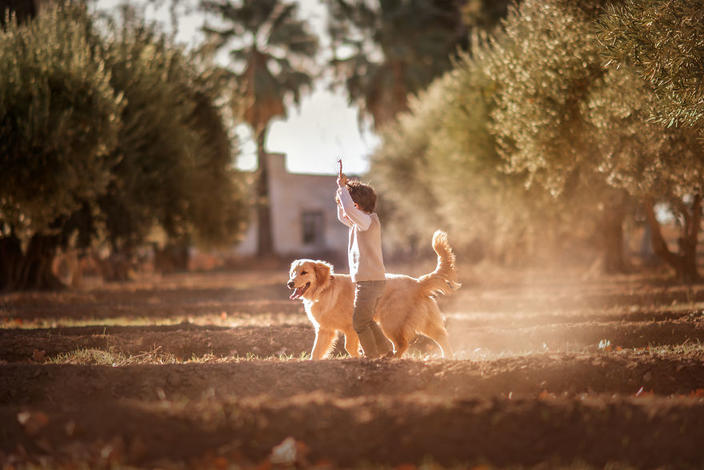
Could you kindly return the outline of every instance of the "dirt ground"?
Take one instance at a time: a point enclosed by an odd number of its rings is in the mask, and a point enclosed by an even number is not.
[[[3,468],[398,468],[704,468],[704,285],[689,286],[669,282],[662,276],[623,276],[586,280],[574,276],[539,273],[488,275],[468,271],[464,286],[451,297],[440,299],[456,357],[442,360],[431,342],[419,337],[405,358],[368,361],[348,358],[339,347],[332,359],[313,363],[307,359],[315,336],[300,303],[288,300],[285,269],[189,274],[145,278],[124,284],[89,283],[74,291],[0,294],[0,460]]]

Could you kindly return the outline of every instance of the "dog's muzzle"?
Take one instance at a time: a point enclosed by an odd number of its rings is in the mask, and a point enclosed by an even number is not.
[[[307,291],[310,286],[310,282],[307,282],[304,286],[300,287],[295,287],[295,283],[293,281],[289,281],[287,284],[288,287],[293,290],[289,298],[292,300],[295,300],[299,298]]]

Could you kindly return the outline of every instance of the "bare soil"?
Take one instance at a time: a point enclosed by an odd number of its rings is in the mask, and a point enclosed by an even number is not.
[[[440,299],[456,354],[453,359],[440,359],[432,342],[420,337],[405,359],[367,361],[349,358],[338,346],[333,359],[316,362],[307,360],[315,336],[300,303],[288,301],[285,270],[182,274],[121,284],[95,284],[73,291],[0,294],[0,462],[8,468],[280,468],[446,468],[704,468],[704,286],[674,284],[657,277],[625,276],[588,280],[542,273],[469,282],[452,297]]]

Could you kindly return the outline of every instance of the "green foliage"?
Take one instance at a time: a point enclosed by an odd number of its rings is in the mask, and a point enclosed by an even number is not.
[[[591,123],[600,156],[598,170],[610,186],[627,190],[634,197],[651,197],[663,200],[680,199],[698,189],[704,175],[704,152],[694,130],[686,127],[676,127],[666,128],[650,119],[652,110],[657,100],[650,85],[629,66],[616,67],[612,65],[607,69],[602,86],[593,90],[584,106],[586,119]]]
[[[214,15],[221,27],[206,26],[205,32],[216,48],[228,50],[232,63],[232,70],[239,84],[237,92],[245,96],[246,102],[242,110],[243,119],[258,133],[262,132],[274,117],[286,117],[286,99],[291,98],[296,105],[300,102],[301,92],[311,87],[313,77],[317,71],[313,62],[318,50],[318,37],[311,33],[306,21],[298,18],[298,4],[279,0],[246,0],[236,3],[229,0],[204,0],[200,5],[206,12]]]
[[[626,182],[633,181],[650,194],[668,178],[657,174],[658,161],[680,136],[656,131],[648,126],[636,105],[647,106],[647,101],[639,101],[637,83],[626,83],[633,75],[619,76],[603,67],[599,46],[595,38],[595,19],[601,11],[601,2],[567,2],[556,0],[547,2],[527,1],[510,11],[504,27],[489,43],[478,41],[472,47],[473,54],[463,56],[452,71],[411,102],[410,113],[402,115],[383,135],[383,144],[373,161],[372,173],[379,176],[406,223],[420,212],[420,228],[444,224],[468,245],[474,237],[481,241],[487,253],[507,255],[518,252],[524,260],[537,255],[546,244],[558,251],[587,243],[605,251],[608,269],[622,269],[620,241],[623,219],[632,205],[624,189],[635,195],[643,194]],[[632,87],[630,105],[616,98],[623,85]],[[646,168],[659,178],[658,182],[636,178],[637,172]],[[672,180],[683,181],[683,177],[673,175]]]
[[[329,13],[328,31],[332,37],[333,57],[329,63],[334,68],[336,85],[344,84],[350,101],[358,106],[362,114],[372,117],[377,128],[392,120],[397,113],[407,109],[407,95],[418,92],[430,84],[432,80],[451,68],[451,58],[459,47],[466,46],[468,32],[462,23],[461,7],[463,2],[450,0],[387,0],[376,2],[357,2],[345,0],[325,0]]]
[[[123,127],[115,154],[119,158],[109,190],[99,201],[105,216],[107,232],[113,246],[130,248],[144,239],[155,226],[162,227],[171,239],[187,240],[194,235],[208,242],[229,242],[240,231],[237,223],[244,219],[243,193],[237,191],[234,171],[231,167],[232,155],[231,140],[215,102],[222,86],[216,75],[202,73],[194,66],[196,59],[170,43],[163,35],[139,23],[127,22],[113,33],[114,39],[108,44],[105,52],[107,64],[112,73],[112,86],[123,94],[127,103],[121,116]]]
[[[704,43],[704,0],[629,0],[621,4],[611,6],[600,21],[599,40],[605,50],[606,56],[616,63],[622,65],[632,65],[640,77],[650,83],[660,101],[652,108],[655,118],[669,127],[681,125],[692,126],[702,131],[704,127]]]
[[[582,105],[593,87],[600,85],[603,71],[594,33],[586,13],[575,5],[564,5],[559,1],[544,1],[527,0],[518,8],[512,8],[506,21],[505,33],[496,42],[496,53],[491,55],[489,72],[497,84],[497,106],[492,115],[494,120],[493,131],[496,135],[501,154],[506,161],[510,172],[526,172],[531,183],[535,181],[544,186],[556,196],[573,187],[576,179],[592,177],[597,156],[588,123],[584,118]]]
[[[0,31],[0,225],[2,235],[30,233],[48,230],[57,219],[65,218],[78,209],[84,200],[93,200],[105,191],[111,176],[110,171],[116,160],[111,152],[117,142],[120,127],[119,114],[122,108],[121,98],[110,85],[110,76],[103,59],[86,37],[90,21],[83,7],[73,6],[65,9],[49,8],[34,21],[20,27],[13,21]]]
[[[476,41],[472,47],[473,55],[461,55],[453,71],[434,81],[428,89],[410,100],[409,112],[400,114],[394,124],[386,127],[382,133],[382,145],[373,156],[371,172],[384,199],[391,202],[393,209],[384,237],[401,240],[417,240],[421,247],[435,228],[442,227],[450,232],[459,252],[474,258],[485,256],[506,263],[527,263],[557,247],[546,240],[559,240],[566,220],[576,222],[572,214],[553,209],[558,205],[539,185],[527,190],[524,175],[505,173],[505,164],[499,154],[494,135],[490,131],[491,113],[495,106],[496,83],[487,72],[486,63],[493,50],[486,41]],[[571,237],[564,239],[574,242],[576,230],[573,224]]]
[[[506,0],[466,0],[461,8],[463,22],[470,30],[477,29],[485,31],[492,31],[506,15],[508,10],[509,5],[516,4],[520,1]]]
[[[429,174],[439,204],[438,211],[444,214],[450,231],[464,243],[480,241],[487,255],[510,263],[518,250],[525,259],[538,254],[536,248],[539,241],[543,242],[559,218],[559,214],[544,210],[551,198],[540,188],[526,188],[524,174],[506,174],[504,162],[499,155],[495,136],[491,131],[491,114],[495,107],[496,83],[486,71],[487,56],[495,52],[486,41],[474,41],[471,55],[463,54],[448,77],[443,96],[432,98],[428,101],[437,103],[439,130],[432,133],[429,157],[433,164]]]
[[[410,112],[400,114],[396,122],[386,127],[381,134],[382,144],[372,155],[370,173],[377,191],[383,199],[389,218],[393,223],[384,226],[385,238],[401,240],[411,237],[418,239],[419,243],[427,243],[435,227],[444,226],[444,220],[427,174],[431,163],[428,153],[432,135],[438,128],[441,104],[425,97],[440,98],[443,90],[442,80],[437,81],[417,99],[412,99]]]
[[[172,242],[229,243],[241,233],[246,216],[245,195],[241,176],[233,169],[234,143],[217,100],[229,83],[224,74],[197,55],[185,52],[134,14],[117,27],[114,23],[100,31],[82,5],[46,7],[36,19],[21,26],[12,21],[0,33],[0,252],[0,288],[51,287],[50,262],[58,245],[66,245],[75,232],[80,248],[106,239],[114,250],[129,253],[155,229],[160,229]]]

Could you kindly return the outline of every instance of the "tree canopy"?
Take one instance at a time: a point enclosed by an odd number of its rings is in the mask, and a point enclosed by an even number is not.
[[[695,123],[678,121],[669,127],[653,120],[654,110],[666,111],[661,95],[632,58],[622,63],[604,60],[614,54],[603,44],[615,44],[609,25],[615,24],[612,16],[621,11],[600,1],[527,0],[511,8],[502,29],[491,36],[489,43],[472,49],[476,53],[454,63],[454,70],[412,101],[409,115],[403,115],[383,135],[383,143],[373,160],[373,173],[389,191],[400,191],[405,180],[414,184],[399,198],[446,225],[462,219],[465,230],[472,225],[466,216],[492,213],[496,219],[480,224],[498,236],[496,221],[509,219],[516,234],[552,225],[565,238],[575,240],[590,232],[592,240],[606,251],[606,268],[622,269],[623,225],[640,205],[654,234],[654,250],[674,267],[680,279],[698,279],[694,262],[701,207],[702,146],[697,140]],[[678,252],[673,252],[664,242],[653,206],[660,201],[681,219],[683,229]],[[507,198],[481,196],[483,188],[492,189],[484,194],[517,196],[509,206],[518,207],[526,216],[524,226],[506,214]],[[665,35],[670,39],[690,29],[686,27]],[[680,51],[691,50],[682,44]],[[407,168],[403,173],[392,169]]]
[[[56,283],[49,269],[55,250],[70,243],[85,247],[106,240],[114,251],[130,252],[158,226],[172,239],[191,239],[212,242],[228,242],[241,233],[246,214],[238,176],[233,169],[234,147],[217,103],[220,86],[215,68],[202,65],[140,19],[124,22],[102,32],[83,5],[47,6],[36,18],[21,25],[11,21],[0,33],[0,153],[0,252],[0,288],[53,287]]]
[[[344,0],[326,0],[329,12],[328,30],[332,41],[333,56],[330,62],[334,72],[336,85],[344,84],[350,102],[356,104],[362,116],[371,116],[377,128],[392,120],[397,113],[407,109],[407,95],[418,92],[429,85],[433,80],[451,67],[451,60],[458,48],[465,47],[468,39],[466,27],[462,21],[461,8],[464,2],[459,0],[384,0],[369,2],[360,2]]]
[[[704,129],[704,35],[704,0],[629,0],[619,4],[611,5],[600,21],[601,28],[600,41],[605,50],[605,55],[616,64],[633,66],[640,78],[650,83],[659,101],[651,110],[655,118],[669,127],[680,125],[692,126],[700,130]]]

